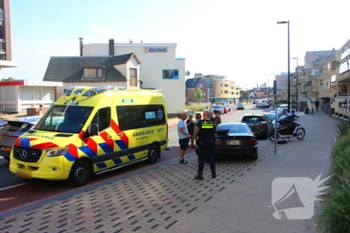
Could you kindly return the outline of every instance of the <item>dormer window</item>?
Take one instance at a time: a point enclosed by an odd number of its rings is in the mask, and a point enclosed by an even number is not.
[[[98,66],[100,67],[84,67],[83,70],[83,75],[82,80],[102,80],[104,75],[104,67],[102,66]]]

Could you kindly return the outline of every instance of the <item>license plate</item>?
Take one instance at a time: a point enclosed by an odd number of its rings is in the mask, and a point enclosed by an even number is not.
[[[230,140],[230,142],[229,140],[227,144],[230,145],[239,145],[242,143],[238,140]]]
[[[1,147],[1,150],[4,151],[11,151],[11,148],[9,147]]]
[[[26,179],[30,179],[32,178],[32,174],[31,170],[25,169],[19,169],[16,173],[18,177],[24,178]]]

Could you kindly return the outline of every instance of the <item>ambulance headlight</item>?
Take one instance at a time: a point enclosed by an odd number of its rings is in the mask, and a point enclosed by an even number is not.
[[[54,150],[47,151],[46,156],[49,157],[54,157],[63,155],[67,153],[69,149],[69,147],[64,147],[66,148],[62,148]]]

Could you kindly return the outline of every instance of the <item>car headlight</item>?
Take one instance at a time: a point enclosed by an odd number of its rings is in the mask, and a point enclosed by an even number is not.
[[[64,147],[66,148],[62,148],[54,150],[47,151],[46,156],[49,157],[53,157],[60,156],[66,154],[69,149],[69,147]]]

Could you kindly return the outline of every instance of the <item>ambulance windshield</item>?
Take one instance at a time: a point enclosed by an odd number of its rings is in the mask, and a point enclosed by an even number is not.
[[[82,128],[83,127],[93,108],[94,107],[87,107],[67,105],[54,105],[49,111],[36,125],[34,129],[38,130],[42,130],[58,132],[73,133],[79,133]]]

